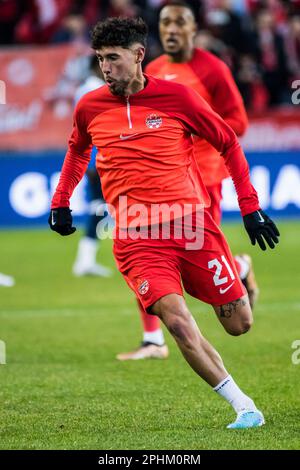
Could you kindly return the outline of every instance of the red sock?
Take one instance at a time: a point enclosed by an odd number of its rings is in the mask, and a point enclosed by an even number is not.
[[[144,332],[153,332],[159,329],[160,329],[160,322],[159,318],[155,315],[148,314],[144,309],[138,298],[137,302],[143,326]]]

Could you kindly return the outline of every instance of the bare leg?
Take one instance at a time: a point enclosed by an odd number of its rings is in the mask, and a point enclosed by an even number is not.
[[[196,373],[210,385],[214,387],[221,382],[224,378],[228,376],[228,373],[224,367],[223,361],[218,353],[202,335],[194,319],[189,311],[183,298],[177,294],[169,294],[158,300],[152,307],[152,312],[158,316],[162,320],[177,343],[183,355],[186,360]]]

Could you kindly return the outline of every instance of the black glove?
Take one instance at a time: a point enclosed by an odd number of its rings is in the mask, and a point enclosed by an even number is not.
[[[62,208],[52,209],[49,216],[48,220],[51,230],[58,232],[60,235],[65,236],[69,235],[75,232],[76,228],[72,226],[72,220],[71,209],[67,208]]]
[[[280,234],[275,224],[262,210],[258,210],[243,217],[244,225],[251,241],[252,245],[255,245],[256,240],[262,250],[266,250],[264,239],[272,250],[279,241],[278,236],[279,238]]]

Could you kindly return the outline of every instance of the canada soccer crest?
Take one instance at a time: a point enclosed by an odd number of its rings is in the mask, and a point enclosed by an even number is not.
[[[150,114],[146,119],[146,126],[151,129],[155,128],[159,128],[162,124],[162,118],[158,116],[155,114]]]
[[[149,288],[149,282],[147,280],[138,281],[140,282],[138,289],[139,293],[142,295],[146,294],[148,292]]]

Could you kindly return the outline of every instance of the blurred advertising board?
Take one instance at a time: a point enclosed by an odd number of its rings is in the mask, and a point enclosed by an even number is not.
[[[0,157],[0,226],[29,226],[46,224],[52,195],[58,182],[60,171],[64,156],[64,152],[50,152],[42,157],[38,154],[30,154],[32,153],[11,155],[7,157]],[[73,193],[72,200],[73,215],[81,217],[87,213],[88,207],[85,191],[86,179],[84,178]]]

